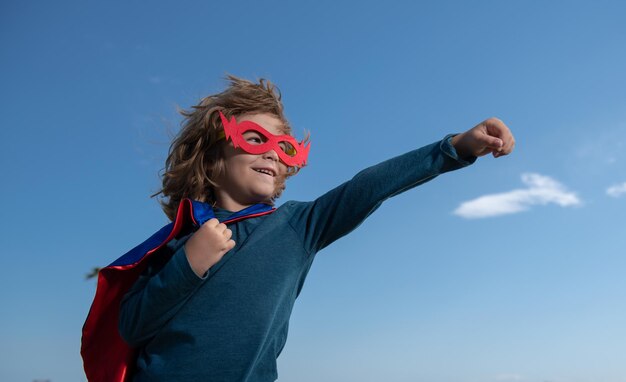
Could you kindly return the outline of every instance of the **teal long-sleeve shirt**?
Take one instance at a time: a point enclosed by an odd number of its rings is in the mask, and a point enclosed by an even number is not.
[[[190,267],[184,251],[184,244],[189,236],[167,244],[173,255],[160,263],[153,262],[127,294],[121,304],[120,321],[120,334],[128,344],[139,349],[134,381],[153,381],[270,382],[278,378],[276,361],[286,342],[290,314],[316,253],[357,227],[386,199],[430,180],[440,174],[463,167],[471,163],[460,159],[450,142],[450,136],[445,139],[365,169],[348,181],[311,202],[288,201],[271,214],[230,224],[236,246],[211,268],[205,278],[199,278]],[[218,220],[231,213],[217,209]]]

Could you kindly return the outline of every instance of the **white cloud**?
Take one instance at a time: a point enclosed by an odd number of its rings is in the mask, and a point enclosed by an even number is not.
[[[462,203],[453,213],[457,215],[469,219],[490,217],[521,212],[527,210],[534,205],[544,205],[553,203],[563,207],[576,206],[582,203],[575,193],[569,191],[561,184],[555,180],[547,176],[533,173],[526,173],[522,175],[522,181],[528,187],[523,189],[516,189],[505,193],[491,194],[487,195],[468,201]]]
[[[606,191],[607,195],[614,197],[620,197],[621,195],[626,193],[626,182],[623,183],[609,187]]]

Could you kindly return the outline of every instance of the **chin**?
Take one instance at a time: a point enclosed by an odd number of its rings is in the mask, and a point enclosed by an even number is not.
[[[255,200],[256,201],[252,204],[261,203],[271,203],[272,197],[274,194],[275,193],[270,194],[266,193],[258,193],[251,198]]]

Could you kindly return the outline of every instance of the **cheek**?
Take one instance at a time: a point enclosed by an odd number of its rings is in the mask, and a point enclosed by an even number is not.
[[[275,178],[274,189],[274,194],[273,196],[275,197],[281,193],[285,189],[286,181],[286,176],[278,176]]]
[[[285,177],[289,170],[289,167],[285,165],[282,161],[278,161],[278,166],[279,176],[283,178]]]
[[[236,172],[240,173],[250,166],[250,160],[248,159],[246,154],[238,153],[240,152],[236,152],[225,161],[226,168],[231,172]]]

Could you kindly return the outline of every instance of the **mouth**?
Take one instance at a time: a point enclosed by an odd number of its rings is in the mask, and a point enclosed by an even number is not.
[[[259,173],[263,174],[273,177],[277,176],[274,170],[267,168],[253,168],[253,170]]]

